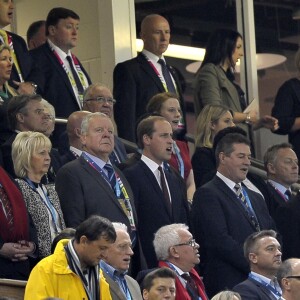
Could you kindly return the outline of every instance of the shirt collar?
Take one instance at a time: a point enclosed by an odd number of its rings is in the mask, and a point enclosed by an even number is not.
[[[275,180],[268,179],[268,180],[270,183],[272,185],[279,190],[279,192],[283,194],[284,195],[286,191],[287,190],[291,191],[290,189],[286,189],[286,187],[285,187],[279,183],[274,181]]]
[[[150,169],[153,173],[157,170],[160,165],[159,165],[155,162],[143,154],[142,153],[141,159]],[[161,167],[164,169],[164,167],[162,163]]]
[[[70,146],[70,151],[73,151],[74,152],[80,157],[82,153],[82,150],[79,150],[79,149],[72,146]]]
[[[71,52],[69,49],[68,53],[65,53],[62,49],[57,46],[49,39],[47,41],[49,44],[56,52],[62,60],[65,60],[68,55],[71,56]]]
[[[109,160],[106,162],[95,156],[85,151],[81,151],[84,153],[95,162],[98,166],[98,168],[99,166],[102,170],[106,163],[107,163],[111,164]]]
[[[222,175],[218,170],[216,174],[231,190],[235,191],[234,188],[236,184],[236,183],[231,180],[223,175]],[[241,185],[241,183],[237,183],[240,185]]]
[[[143,49],[142,52],[145,55],[152,61],[155,61],[153,62],[157,63],[159,59],[163,59],[165,61],[164,57],[163,56],[159,57],[156,55],[145,49]]]
[[[181,276],[181,275],[186,273],[187,274],[189,273],[187,272],[182,271],[179,267],[178,267],[172,263],[171,262],[167,262],[171,265],[172,265],[176,272],[177,273]]]
[[[127,271],[122,273],[107,263],[103,260],[101,260],[100,263],[100,267],[110,278],[114,279],[114,277],[117,277],[123,279],[124,277],[127,273]]]

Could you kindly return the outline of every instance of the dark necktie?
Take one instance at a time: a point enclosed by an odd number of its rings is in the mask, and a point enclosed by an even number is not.
[[[116,166],[117,165],[121,162],[120,161],[115,151],[113,150],[109,156],[109,158],[112,164]]]
[[[161,65],[162,71],[163,76],[165,80],[167,86],[168,92],[175,93],[176,95],[176,90],[172,79],[168,69],[166,65],[164,60],[159,58],[158,63]]]
[[[165,178],[164,173],[161,166],[159,166],[158,169],[160,173],[161,188],[164,196],[165,201],[169,215],[172,216],[172,212],[171,203],[168,191],[167,184]]]
[[[13,214],[11,204],[3,187],[0,187],[0,202],[2,202],[2,207],[8,223],[9,230],[13,231],[14,225],[13,218]]]
[[[107,172],[108,175],[107,176],[109,180],[109,182],[113,190],[115,190],[116,183],[116,179],[114,170],[112,166],[113,165],[107,164],[105,164],[104,168]]]
[[[291,200],[292,195],[290,190],[286,190],[285,193],[287,201]]]
[[[69,56],[66,57],[69,63],[72,74],[76,84],[77,90],[78,88],[78,92],[81,96],[83,94],[84,90],[79,78],[79,77],[73,65],[72,59],[71,56],[67,55]]]
[[[180,276],[186,280],[186,289],[192,300],[197,300],[199,299],[199,295],[197,286],[193,278],[187,273],[184,273]]]
[[[252,224],[253,224],[256,229],[256,231],[260,231],[260,227],[257,219],[252,210],[249,206],[243,193],[242,190],[241,186],[238,184],[237,183],[234,187],[235,190],[238,197],[244,205],[246,209],[248,215],[250,219]]]

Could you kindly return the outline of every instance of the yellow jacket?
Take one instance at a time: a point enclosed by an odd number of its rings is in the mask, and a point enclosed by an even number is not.
[[[65,300],[87,300],[88,298],[80,278],[69,269],[64,249],[64,247],[68,242],[68,240],[61,240],[58,244],[53,255],[48,256],[39,262],[34,268],[31,273],[26,286],[25,295],[24,300],[41,300],[50,297],[56,297]],[[112,300],[109,289],[109,285],[106,281],[101,270],[100,273],[100,300]]]

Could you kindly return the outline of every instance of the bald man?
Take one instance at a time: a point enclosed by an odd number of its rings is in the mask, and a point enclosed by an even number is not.
[[[185,134],[185,113],[184,102],[179,81],[174,69],[166,64],[163,54],[168,49],[170,38],[170,27],[168,21],[160,15],[153,14],[145,17],[142,22],[140,35],[144,43],[143,50],[136,58],[120,63],[115,67],[113,76],[114,88],[113,92],[116,102],[114,112],[115,119],[118,129],[119,136],[132,142],[136,142],[135,130],[137,119],[146,112],[146,106],[150,98],[158,93],[169,91],[177,93],[180,99],[181,108],[183,112],[183,118],[181,124],[182,129],[181,136]]]
[[[290,258],[292,259],[285,260],[282,264],[278,271],[277,275],[277,279],[281,287],[282,291],[282,297],[286,300],[299,300],[300,298],[300,259],[296,258]]]

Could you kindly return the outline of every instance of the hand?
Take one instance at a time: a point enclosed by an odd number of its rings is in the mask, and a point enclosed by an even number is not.
[[[4,243],[1,249],[0,250],[0,255],[12,261],[20,261],[27,260],[28,258],[28,254],[31,254],[34,250],[34,245],[32,242],[28,242],[28,246],[27,247],[24,243],[23,245],[19,243]],[[29,244],[31,243],[32,245]]]
[[[13,81],[16,86],[17,84],[18,88],[17,90],[20,95],[26,94],[33,95],[31,94],[36,94],[36,89],[32,84],[31,82],[21,82]]]
[[[254,124],[253,129],[256,130],[263,127],[269,129],[273,131],[277,130],[279,128],[278,121],[277,119],[273,117],[268,115],[265,115],[262,117]]]

